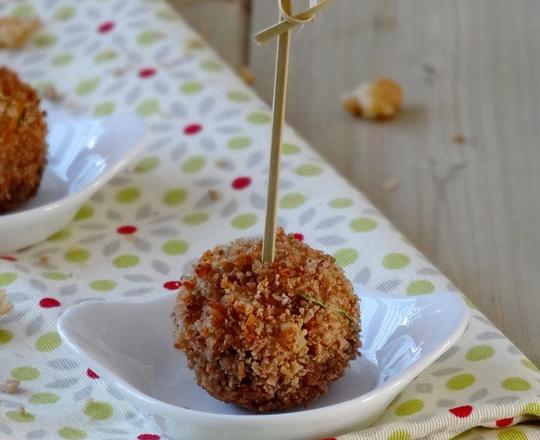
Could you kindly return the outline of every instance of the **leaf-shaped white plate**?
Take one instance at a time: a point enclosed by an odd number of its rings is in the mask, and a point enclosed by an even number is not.
[[[367,426],[375,420],[408,383],[456,342],[463,332],[468,320],[468,309],[458,294],[445,293],[408,297],[394,297],[355,286],[361,299],[363,355],[352,363],[345,376],[333,384],[327,394],[309,406],[292,411],[262,415],[251,414],[235,406],[217,401],[196,385],[193,372],[188,369],[184,354],[174,349],[171,315],[176,295],[164,294],[153,300],[139,303],[85,302],[68,309],[59,320],[58,329],[65,342],[95,371],[147,415],[154,418],[162,429],[164,437],[171,440],[196,439],[316,439]]]
[[[26,247],[39,242],[66,226],[71,220],[74,214],[88,198],[123,168],[138,152],[142,144],[143,124],[135,114],[120,114],[102,118],[71,115],[53,107],[47,107],[48,140],[47,164],[37,195],[16,211],[0,216],[0,253],[6,253]]]

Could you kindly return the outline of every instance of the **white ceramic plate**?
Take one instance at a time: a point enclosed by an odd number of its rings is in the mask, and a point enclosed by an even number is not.
[[[114,386],[140,409],[158,423],[167,439],[175,440],[212,439],[314,439],[334,435],[367,426],[373,422],[408,383],[456,342],[465,329],[468,319],[468,309],[458,294],[444,293],[410,297],[394,297],[356,287],[361,300],[363,355],[352,363],[345,376],[333,384],[327,394],[309,406],[292,411],[262,415],[251,414],[235,406],[217,401],[196,385],[193,372],[188,369],[184,354],[174,349],[172,323],[170,316],[176,295],[165,294],[153,300],[139,303],[116,303],[89,301],[72,307],[65,312],[58,322],[58,329],[65,342],[93,369],[106,381]]]
[[[143,130],[143,125],[138,117],[132,114],[121,114],[103,118],[70,115],[56,108],[46,108],[49,133],[47,137],[48,147],[48,160],[37,196],[12,213],[0,215],[0,253],[8,253],[42,241],[68,224],[71,220],[74,214],[89,197],[123,168],[139,152]]]

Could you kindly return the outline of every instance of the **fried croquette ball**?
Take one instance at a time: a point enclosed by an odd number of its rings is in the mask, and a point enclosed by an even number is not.
[[[0,213],[15,209],[31,198],[36,194],[39,187],[46,160],[46,140],[47,128],[44,114],[40,109],[40,103],[37,93],[31,87],[20,80],[16,74],[6,68],[0,67]]]
[[[176,327],[176,347],[184,351],[189,365],[195,372],[197,381],[212,397],[259,412],[287,409],[307,404],[325,393],[332,382],[344,375],[349,362],[357,357],[360,345],[359,332],[359,301],[342,269],[337,266],[333,257],[315,249],[280,230],[277,235],[275,261],[271,264],[261,262],[262,239],[240,239],[205,252],[194,267],[194,272],[183,278],[173,315]]]

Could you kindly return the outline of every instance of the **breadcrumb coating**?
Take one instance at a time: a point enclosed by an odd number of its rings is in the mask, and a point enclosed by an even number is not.
[[[276,241],[276,258],[272,264],[261,263],[262,239],[240,239],[205,252],[196,264],[192,273],[183,277],[173,316],[176,328],[176,347],[185,352],[189,365],[195,372],[198,383],[213,397],[259,412],[287,409],[307,404],[326,392],[330,384],[344,374],[349,362],[357,357],[360,345],[359,332],[359,301],[342,269],[337,266],[333,257],[314,249],[279,229]]]
[[[35,195],[39,187],[46,160],[46,139],[47,129],[44,114],[39,108],[40,103],[37,93],[28,85],[21,81],[15,73],[4,67],[0,67],[0,213],[8,211],[16,208]]]

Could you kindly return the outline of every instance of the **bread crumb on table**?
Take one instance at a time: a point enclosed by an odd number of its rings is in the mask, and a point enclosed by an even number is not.
[[[239,75],[247,85],[253,85],[256,81],[256,79],[255,75],[249,67],[245,65],[239,67],[238,72]]]
[[[461,133],[455,133],[452,139],[454,143],[459,144],[463,144],[467,141],[466,140],[465,136]]]
[[[214,189],[209,189],[208,191],[208,195],[211,201],[216,201],[220,199],[221,197],[221,193],[218,191]]]
[[[0,383],[0,392],[4,393],[5,394],[17,394],[20,390],[20,380],[8,379],[3,383]]]
[[[189,38],[186,42],[184,46],[184,53],[187,55],[194,51],[194,50],[198,50],[204,48],[205,44],[200,39],[193,37],[194,38]]]
[[[345,110],[356,116],[372,120],[387,120],[396,116],[402,106],[403,100],[403,91],[400,85],[396,82],[390,79],[384,78],[380,78],[372,82],[364,83],[343,98],[342,103]]]
[[[21,48],[25,45],[33,33],[42,25],[38,18],[23,18],[10,16],[8,17],[0,17],[0,48],[16,49]]]
[[[383,182],[382,187],[386,192],[392,192],[399,188],[400,182],[397,178],[392,178]]]
[[[14,308],[13,304],[7,294],[4,290],[0,290],[0,317],[8,315],[13,309]]]

